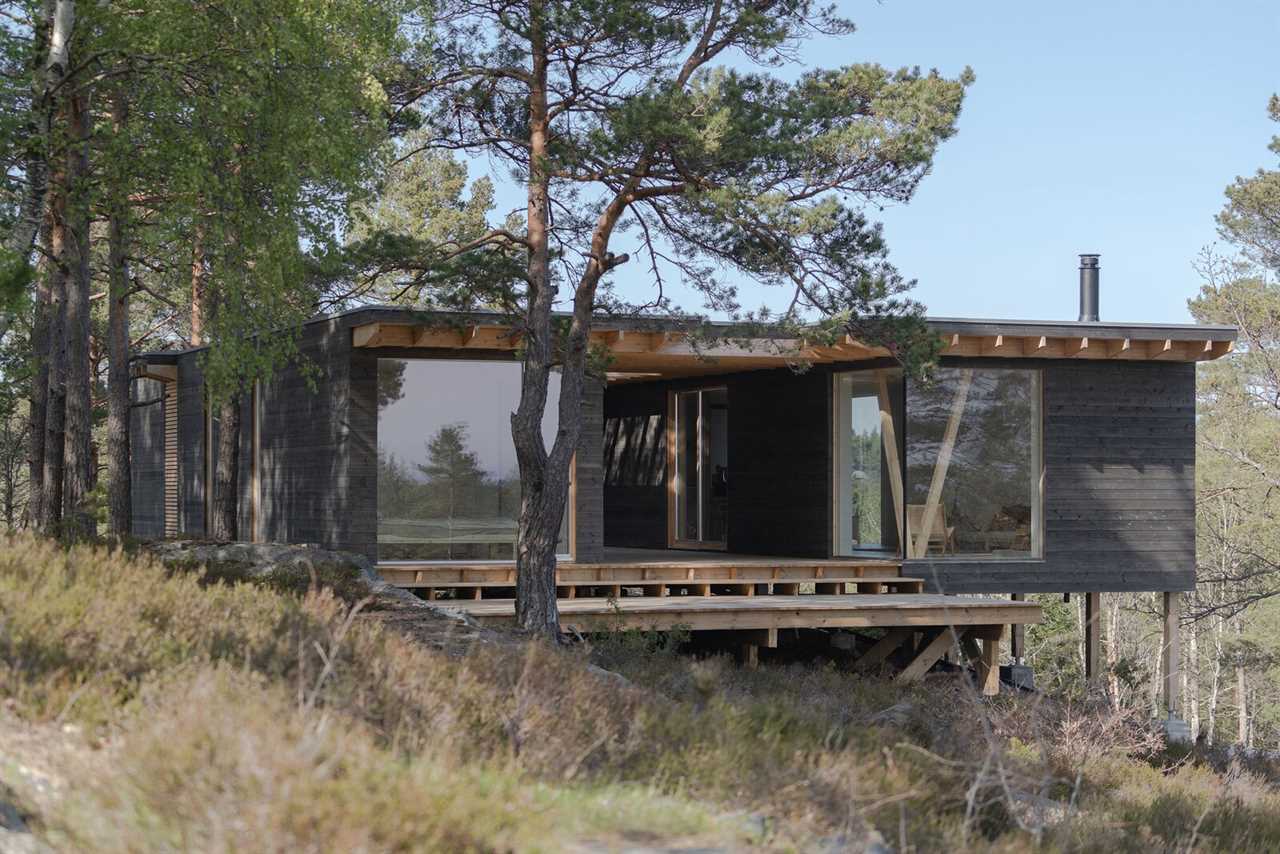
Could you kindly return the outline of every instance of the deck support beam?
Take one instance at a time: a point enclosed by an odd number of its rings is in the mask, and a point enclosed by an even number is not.
[[[905,669],[898,674],[894,681],[899,684],[907,684],[918,680],[944,655],[951,646],[966,634],[968,627],[945,627],[934,634]]]
[[[884,636],[856,661],[854,666],[859,669],[868,669],[882,663],[903,645],[906,641],[914,639],[914,630],[909,627],[899,627],[889,629]]]

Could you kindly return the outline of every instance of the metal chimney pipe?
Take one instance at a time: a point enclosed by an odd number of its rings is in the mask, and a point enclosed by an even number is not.
[[[1097,322],[1099,318],[1099,254],[1081,254],[1079,271],[1080,283],[1080,311],[1078,320],[1082,322]]]

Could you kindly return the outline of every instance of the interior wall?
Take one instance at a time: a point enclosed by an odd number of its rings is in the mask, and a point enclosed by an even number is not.
[[[605,431],[604,543],[608,546],[667,548],[667,485],[666,417],[669,391],[724,385],[728,393],[728,552],[824,558],[831,553],[830,373],[822,370],[798,374],[786,368],[695,380],[618,384],[605,390]]]

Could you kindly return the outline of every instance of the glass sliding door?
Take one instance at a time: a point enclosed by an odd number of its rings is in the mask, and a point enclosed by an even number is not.
[[[521,488],[509,420],[520,396],[521,365],[515,362],[414,359],[378,359],[378,559],[385,561],[514,561]],[[551,374],[542,430],[548,449],[555,438],[560,376]],[[561,522],[558,552],[568,558],[573,488]]]
[[[1043,484],[1041,374],[1035,369],[973,368],[937,368],[928,383],[909,383],[907,401],[907,500],[908,556],[913,558],[1030,559],[1042,557]]]
[[[834,474],[835,494],[834,553],[840,555],[878,554],[895,555],[900,553],[903,493],[901,464],[902,408],[902,372],[896,368],[840,373],[834,379]]]
[[[728,459],[727,452],[728,404],[726,388],[716,388],[674,393],[673,398],[673,466],[671,492],[673,507],[672,546],[692,548],[723,548],[726,542],[727,524]]]

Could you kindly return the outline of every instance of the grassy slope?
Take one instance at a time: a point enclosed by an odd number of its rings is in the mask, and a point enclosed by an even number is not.
[[[642,634],[598,640],[589,656],[632,681],[630,687],[589,670],[586,651],[554,651],[533,643],[478,644],[464,656],[444,655],[387,630],[376,620],[323,592],[303,598],[245,585],[201,585],[194,575],[169,576],[149,562],[87,549],[68,551],[20,538],[0,543],[0,703],[27,727],[74,725],[83,748],[55,763],[68,767],[66,792],[54,799],[37,797],[0,748],[0,791],[24,807],[37,834],[64,850],[558,850],[589,840],[607,847],[636,843],[805,848],[818,840],[859,842],[875,831],[896,847],[1019,850],[1038,841],[1048,849],[1145,851],[1153,848],[1280,849],[1280,797],[1263,777],[1237,768],[1223,775],[1195,757],[1129,758],[1144,742],[1141,730],[1124,718],[1010,697],[986,704],[954,677],[935,677],[908,691],[828,667],[769,667],[746,673],[725,660],[680,658]]]

